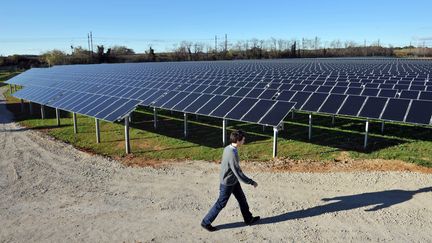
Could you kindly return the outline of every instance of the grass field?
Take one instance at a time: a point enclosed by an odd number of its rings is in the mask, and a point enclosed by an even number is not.
[[[308,114],[296,113],[293,120],[290,116],[285,119],[285,130],[279,132],[278,149],[278,158],[287,159],[313,161],[337,161],[342,152],[353,159],[392,159],[405,161],[432,168],[432,129],[428,127],[413,126],[404,124],[386,123],[384,133],[381,135],[381,122],[370,122],[369,145],[367,150],[363,150],[364,130],[364,121],[359,119],[336,117],[335,124],[331,124],[331,117],[322,115],[313,115],[313,132],[311,141],[308,140]],[[158,129],[153,129],[153,112],[149,109],[141,108],[134,113],[130,133],[132,153],[132,158],[146,160],[182,160],[186,159],[216,161],[220,159],[222,144],[222,120],[205,117],[189,116],[189,138],[183,138],[183,114],[166,111],[159,111]],[[39,107],[34,106],[36,116],[29,116],[27,104],[25,112],[21,114],[19,101],[5,92],[8,100],[8,108],[15,114],[17,122],[32,129],[45,131],[50,135],[84,150],[116,158],[125,156],[124,135],[124,126],[120,123],[101,122],[101,143],[97,145],[95,135],[95,122],[93,118],[78,115],[78,134],[74,134],[71,114],[63,111],[60,128],[56,126],[55,113],[53,109],[47,108],[47,119],[40,120]],[[273,130],[268,127],[263,131],[262,126],[228,121],[228,130],[242,129],[248,133],[247,143],[242,150],[242,159],[249,161],[272,161],[272,152]],[[7,74],[0,73],[0,77],[10,77],[11,73]]]

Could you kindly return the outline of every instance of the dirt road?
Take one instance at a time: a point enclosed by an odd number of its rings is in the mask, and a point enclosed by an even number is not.
[[[211,234],[201,229],[200,221],[217,197],[218,189],[218,165],[202,161],[190,161],[157,169],[124,167],[119,162],[81,152],[68,145],[53,140],[39,133],[21,128],[11,121],[11,114],[6,110],[3,97],[0,97],[0,242],[61,242],[65,241],[112,242],[154,241],[159,242],[230,242],[235,241],[258,242],[266,241],[295,242],[362,242],[366,241],[407,242],[432,242],[432,176],[428,174],[399,172],[287,173],[275,173],[244,170],[258,182],[260,186],[256,189],[243,184],[253,214],[263,217],[259,225],[245,226],[241,221],[241,215],[234,198],[230,199],[227,206],[213,224],[221,229]]]

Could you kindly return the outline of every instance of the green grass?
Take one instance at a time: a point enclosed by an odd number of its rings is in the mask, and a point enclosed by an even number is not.
[[[297,160],[336,161],[341,152],[347,152],[350,157],[356,159],[394,159],[409,162],[428,167],[432,167],[432,129],[428,127],[423,127],[392,123],[386,123],[384,134],[381,134],[381,122],[370,122],[369,148],[363,151],[364,127],[364,121],[359,119],[337,117],[335,125],[331,126],[331,117],[322,115],[314,115],[312,141],[308,140],[308,114],[296,113],[295,118],[287,117],[285,124],[285,130],[279,132],[278,149],[278,157]],[[186,159],[216,161],[220,159],[222,149],[222,137],[221,120],[190,115],[189,120],[189,135],[188,139],[183,139],[183,114],[160,111],[158,129],[153,128],[153,114],[151,110],[145,109],[140,109],[133,114],[134,121],[131,125],[130,136],[133,156],[145,160],[182,160]],[[53,109],[47,109],[47,119],[42,120],[34,116],[29,116],[27,106],[24,113],[20,112],[19,101],[5,93],[9,102],[8,108],[16,114],[16,120],[24,126],[37,130],[42,129],[52,136],[84,150],[112,157],[120,157],[125,156],[124,136],[124,124],[101,122],[101,143],[97,145],[95,135],[95,123],[93,118],[78,115],[78,134],[74,134],[71,114],[62,112],[61,127],[56,126],[55,113]],[[263,131],[262,126],[229,121],[227,130],[242,129],[247,132],[247,143],[242,149],[242,159],[248,161],[267,161],[272,160],[272,152],[273,132],[271,128],[267,128]],[[34,109],[38,115],[39,107],[34,105]]]

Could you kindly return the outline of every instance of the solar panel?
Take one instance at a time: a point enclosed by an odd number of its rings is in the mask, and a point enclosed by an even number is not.
[[[271,126],[277,126],[281,123],[280,122],[284,120],[288,113],[291,111],[295,104],[295,103],[290,102],[278,101],[276,103],[270,110],[266,115],[264,115],[258,123],[261,124]]]
[[[359,116],[369,118],[373,118],[377,119],[379,118],[388,99],[387,98],[375,97],[368,97],[361,111],[360,110]]]
[[[251,122],[253,123],[257,123],[269,110],[276,102],[277,101],[265,100],[259,100],[255,106],[247,113],[240,119],[243,121]]]
[[[405,120],[407,122],[419,124],[424,124],[429,125],[431,121],[432,113],[432,101],[428,101],[412,100],[412,102]]]
[[[203,96],[204,93],[234,97],[246,107],[250,106],[245,97],[270,100],[295,102],[295,108],[299,110],[366,117],[379,119],[379,109],[382,108],[382,119],[391,120],[399,120],[403,112],[396,109],[397,104],[406,105],[406,101],[396,101],[392,99],[431,100],[432,83],[429,79],[432,65],[430,61],[403,60],[349,59],[339,60],[333,59],[313,60],[324,65],[311,65],[312,60],[299,60],[195,62],[179,63],[143,63],[57,66],[50,68],[32,69],[10,79],[7,83],[23,85],[25,90],[16,92],[17,97],[54,107],[77,112],[86,112],[95,116],[104,115],[111,109],[116,108],[106,106],[111,101],[118,106],[122,103],[133,99],[143,106],[153,106],[166,109],[194,113],[198,111],[208,115],[213,112],[220,117],[227,108],[216,101],[224,98],[213,96]],[[384,99],[391,98],[387,104],[382,105],[383,99],[376,100],[357,96],[361,94],[363,96],[379,97]],[[237,103],[232,106],[242,111],[247,109]],[[97,106],[105,107],[104,110],[96,109]],[[342,96],[334,95],[348,95],[345,101]],[[320,102],[324,103],[318,108]],[[407,123],[412,120],[407,118]]]
[[[336,114],[337,110],[338,111],[346,97],[348,97],[346,95],[334,94],[330,94],[324,103],[319,110],[319,112],[325,113]]]
[[[313,93],[309,99],[303,106],[303,107],[300,109],[304,111],[317,112],[325,100],[327,98],[328,94],[320,93]]]
[[[404,99],[389,99],[388,103],[381,117],[381,119],[389,120],[394,121],[404,121],[405,116],[407,112],[408,107],[410,103],[410,100]]]
[[[222,118],[223,117],[230,111],[240,102],[241,98],[237,97],[228,97],[225,101],[220,104],[213,112],[209,114],[210,116]]]
[[[227,114],[226,114],[225,118],[235,120],[240,120],[243,115],[248,111],[256,104],[258,100],[257,99],[249,98],[244,98]]]
[[[337,113],[338,114],[340,115],[357,116],[357,115],[362,107],[366,99],[367,98],[363,96],[359,96],[349,95],[346,99],[344,103]]]

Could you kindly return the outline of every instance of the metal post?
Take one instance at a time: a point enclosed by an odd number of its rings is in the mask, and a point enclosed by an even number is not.
[[[60,126],[60,113],[59,109],[56,108],[55,110],[56,112],[57,126]]]
[[[13,85],[9,84],[9,91],[11,95],[12,93],[12,86]]]
[[[277,154],[277,141],[278,133],[278,129],[277,127],[273,127],[274,136],[273,145],[273,158],[276,158]]]
[[[45,119],[45,112],[44,105],[41,105],[40,110],[41,108],[41,119]]]
[[[262,125],[262,131],[265,132],[265,125]]]
[[[125,117],[125,142],[126,154],[130,154],[130,146],[129,129],[129,117],[127,117],[129,116]]]
[[[99,123],[99,119],[96,118],[95,120],[96,134],[96,142],[99,143],[100,143],[100,132]]]
[[[311,140],[312,132],[312,114],[309,114],[309,137],[308,135],[309,140]]]
[[[382,121],[381,128],[381,132],[383,135],[384,131],[385,123],[386,122]]]
[[[77,124],[77,120],[76,113],[73,113],[73,119],[74,133],[77,134],[78,133]]]
[[[21,113],[24,113],[24,103],[23,99],[20,99]]]
[[[187,138],[188,136],[188,126],[187,113],[184,113],[184,138]]]
[[[291,117],[292,115],[291,119],[294,119],[294,111],[291,111]]]
[[[129,115],[129,122],[132,123],[133,114],[132,111]]]
[[[222,126],[222,131],[223,129],[222,133],[223,133],[222,135],[223,145],[224,147],[227,143],[226,142],[226,130],[227,120],[223,119]]]
[[[335,124],[335,115],[332,115],[332,126],[336,125]]]
[[[157,129],[157,112],[156,108],[153,108],[154,112],[154,129]]]
[[[368,137],[369,125],[369,121],[370,120],[366,119],[365,130],[364,146],[364,149],[368,148],[367,147]]]
[[[29,111],[32,116],[34,113],[33,108],[33,104],[30,100],[29,105]]]

